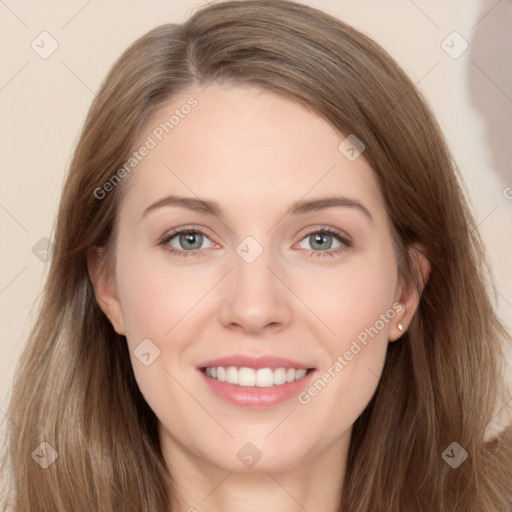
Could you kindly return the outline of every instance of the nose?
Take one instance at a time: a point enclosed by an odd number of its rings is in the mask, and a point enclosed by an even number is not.
[[[224,281],[219,317],[221,322],[225,327],[254,335],[260,334],[266,331],[278,331],[287,327],[290,323],[292,316],[292,306],[291,302],[293,295],[287,287],[285,278],[276,260],[271,258],[270,251],[263,251],[254,261],[249,262],[235,252],[233,256],[233,263],[234,267]]]

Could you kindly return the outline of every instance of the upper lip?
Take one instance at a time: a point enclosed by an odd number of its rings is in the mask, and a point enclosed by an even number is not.
[[[254,369],[268,368],[275,369],[281,367],[297,369],[309,369],[314,367],[310,365],[286,358],[274,356],[258,356],[258,357],[240,354],[241,355],[235,355],[223,357],[206,361],[197,366],[198,369],[203,369],[207,367],[246,367]]]

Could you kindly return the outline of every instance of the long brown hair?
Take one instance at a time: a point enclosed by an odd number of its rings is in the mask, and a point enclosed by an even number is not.
[[[92,247],[105,247],[109,255],[115,250],[116,217],[124,181],[100,200],[94,191],[108,181],[125,162],[145,121],[162,105],[194,85],[207,85],[210,81],[257,86],[303,104],[344,134],[355,134],[367,146],[364,154],[377,176],[395,234],[400,274],[411,281],[416,276],[407,248],[420,246],[431,263],[430,277],[410,327],[400,341],[390,344],[382,377],[372,400],[354,425],[339,511],[506,511],[512,507],[512,425],[492,436],[487,433],[503,395],[504,346],[512,341],[495,314],[486,287],[490,274],[482,243],[462,191],[458,172],[434,117],[411,81],[383,49],[359,32],[319,10],[287,0],[224,1],[203,7],[182,25],[168,24],[155,28],[132,44],[113,66],[91,106],[71,162],[58,213],[51,266],[36,321],[17,367],[8,414],[6,447],[2,470],[4,510],[19,512],[65,511],[172,510],[173,482],[161,454],[156,417],[140,393],[133,374],[125,337],[118,335],[96,303],[87,269],[87,256]],[[455,442],[467,452],[468,458],[454,470],[442,455]],[[49,463],[52,447],[59,458],[45,469],[35,462],[38,456]]]

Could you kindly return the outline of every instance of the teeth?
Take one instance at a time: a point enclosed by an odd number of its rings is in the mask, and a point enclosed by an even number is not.
[[[251,368],[243,367],[239,368],[235,367],[207,367],[205,371],[206,375],[220,381],[247,387],[268,387],[276,385],[280,385],[298,380],[304,377],[307,373],[307,369],[288,369],[281,367],[274,370],[270,368],[264,368],[256,370]]]

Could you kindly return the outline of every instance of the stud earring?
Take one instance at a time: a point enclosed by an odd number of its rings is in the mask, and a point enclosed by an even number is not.
[[[404,329],[404,328],[402,323],[400,322],[399,321],[397,328],[398,326],[398,328],[402,333]]]

